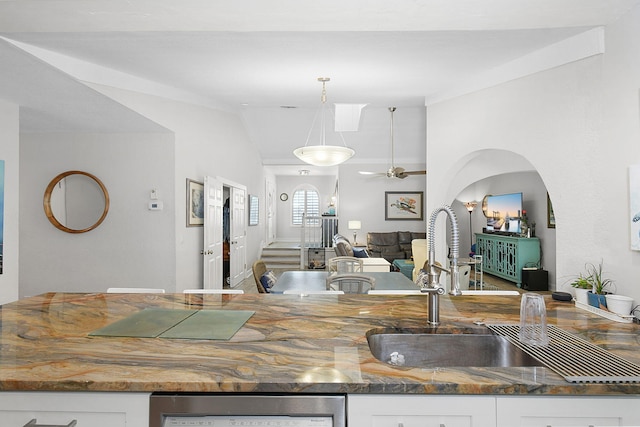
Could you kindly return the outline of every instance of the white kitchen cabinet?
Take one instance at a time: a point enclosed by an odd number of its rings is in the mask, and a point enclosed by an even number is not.
[[[547,397],[539,396],[452,396],[430,395],[348,395],[348,427],[475,427],[479,426],[514,427],[539,427],[640,426],[640,396],[578,397],[562,396]]]
[[[524,397],[497,397],[497,427],[518,427],[597,426],[640,426],[640,396],[584,397],[559,397],[526,396]]]
[[[350,395],[348,397],[348,427],[461,427],[494,426],[496,418],[495,407],[495,396],[471,396],[413,395]]]
[[[22,427],[32,419],[36,419],[38,425],[57,425],[66,426],[73,420],[77,421],[76,427],[149,427],[149,393],[134,393],[74,392],[0,392],[0,416],[2,427]]]

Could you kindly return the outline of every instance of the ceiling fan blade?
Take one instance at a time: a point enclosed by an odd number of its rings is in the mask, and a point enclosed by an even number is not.
[[[413,175],[422,175],[426,174],[426,171],[406,171],[402,170],[402,172],[396,174],[395,177],[402,179],[404,179],[408,176]]]
[[[380,172],[380,173],[368,171],[359,171],[360,175],[377,176],[385,176],[389,178],[395,178],[404,179],[410,175],[426,175],[426,170],[418,171],[405,171],[405,169],[401,167],[391,167],[385,172]]]
[[[358,172],[362,175],[373,176],[373,175],[378,176],[382,176],[386,175],[386,173],[382,173],[367,171],[360,171]]]

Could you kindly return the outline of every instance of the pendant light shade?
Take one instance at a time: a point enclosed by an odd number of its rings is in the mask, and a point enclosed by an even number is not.
[[[347,147],[326,145],[318,145],[314,146],[306,146],[298,148],[293,152],[296,157],[309,164],[317,166],[333,166],[344,162],[350,158],[355,154],[355,151]]]
[[[321,118],[320,129],[320,145],[309,145],[309,139],[318,115],[317,113],[316,117],[309,132],[305,146],[298,148],[293,151],[294,155],[306,163],[317,166],[334,166],[344,162],[352,157],[355,153],[355,151],[347,147],[345,142],[345,146],[326,145],[325,115],[326,93],[326,82],[331,79],[325,77],[321,77],[317,79],[322,83],[321,105],[319,109]],[[338,132],[341,138],[342,134]]]

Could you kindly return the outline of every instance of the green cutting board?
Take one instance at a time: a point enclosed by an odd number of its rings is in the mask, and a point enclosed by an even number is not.
[[[165,309],[145,309],[126,318],[92,332],[88,335],[95,336],[152,338],[158,337],[162,338],[189,339],[228,340],[238,331],[255,312],[238,310],[187,310]]]
[[[145,309],[126,318],[104,327],[90,333],[89,336],[106,336],[129,337],[154,338],[166,331],[185,319],[193,315],[197,310],[154,309],[153,309]]]
[[[242,327],[255,312],[253,311],[231,310],[202,310],[197,312],[172,328],[166,331],[159,336],[161,338],[196,339],[215,340],[228,340]]]

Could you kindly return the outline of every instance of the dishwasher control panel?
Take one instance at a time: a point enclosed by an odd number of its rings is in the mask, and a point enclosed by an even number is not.
[[[332,417],[328,416],[223,416],[210,416],[186,415],[184,416],[166,416],[163,423],[163,427],[264,427],[333,427],[333,422]]]
[[[346,394],[329,395],[272,393],[268,394],[235,393],[153,393],[150,398],[149,415],[149,427],[346,427]]]

